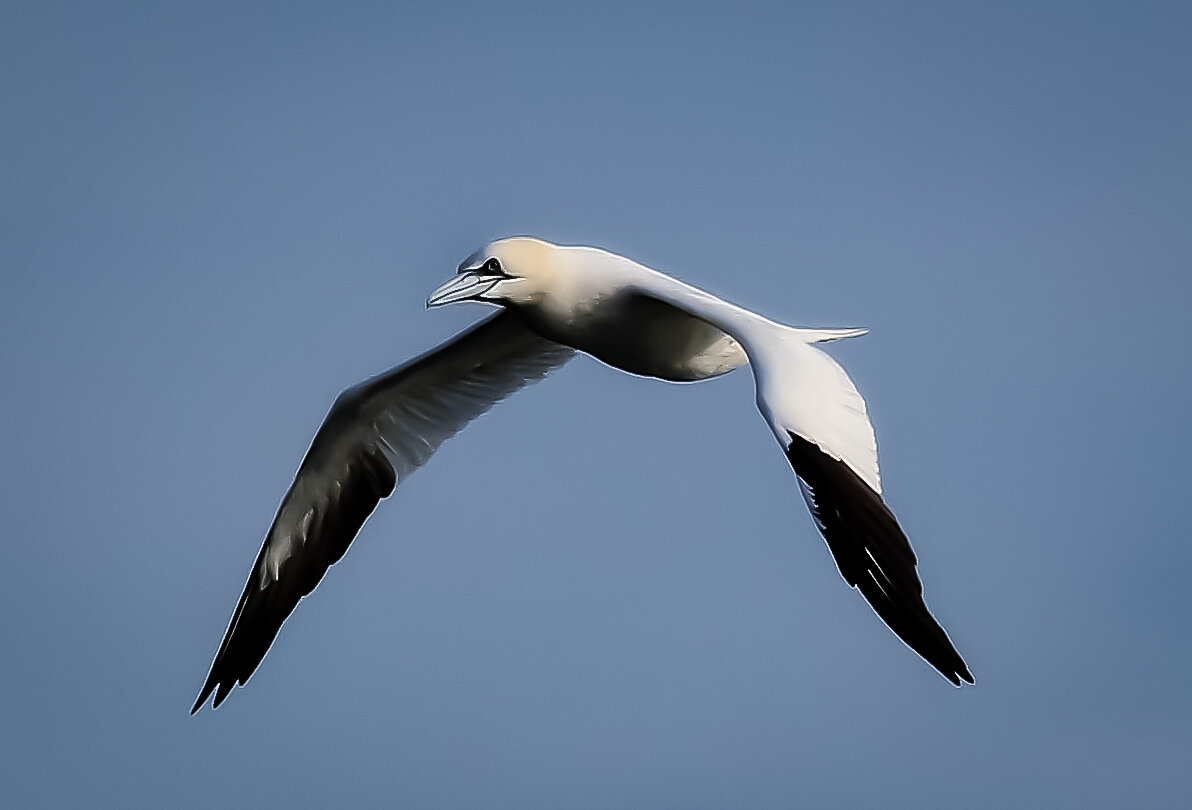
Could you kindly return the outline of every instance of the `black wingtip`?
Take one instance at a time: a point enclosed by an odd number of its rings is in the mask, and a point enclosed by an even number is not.
[[[218,709],[230,694],[235,685],[234,681],[230,684],[217,681],[212,678],[204,687],[189,713],[193,716],[207,701],[214,694],[211,704],[213,710]]]
[[[940,670],[941,674],[956,687],[960,688],[966,685],[975,685],[975,680],[966,665],[954,672],[947,672]]]
[[[200,708],[204,705],[209,694],[209,690],[205,689],[196,700],[190,711],[191,716],[195,715]]]
[[[955,686],[976,683],[970,671],[943,628],[929,611],[922,597],[922,586],[916,570],[917,561],[910,544],[894,516],[878,493],[864,482],[846,463],[827,454],[815,443],[792,433],[786,456],[802,482],[804,497],[844,579],[862,594],[877,614],[902,641]]]
[[[213,693],[212,708],[217,710],[236,686],[245,684],[256,670],[275,640],[283,624],[304,596],[313,590],[329,567],[340,559],[377,503],[393,492],[397,482],[397,473],[381,451],[373,447],[363,447],[349,465],[333,497],[328,497],[310,521],[309,535],[302,538],[305,548],[304,566],[287,563],[281,580],[268,580],[261,586],[256,572],[263,569],[263,559],[269,548],[269,539],[263,544],[213,662],[206,681],[192,710],[192,716]],[[276,529],[270,528],[270,538]]]
[[[190,712],[192,716],[201,708],[202,708],[218,684],[213,674],[208,677]],[[213,706],[213,708],[218,707],[218,700]]]
[[[216,690],[214,699],[212,705],[212,709],[218,709],[220,705],[224,702],[236,685],[236,681],[221,683]]]

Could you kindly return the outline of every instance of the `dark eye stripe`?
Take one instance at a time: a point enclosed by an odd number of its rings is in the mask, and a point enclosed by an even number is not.
[[[488,275],[495,275],[505,279],[514,278],[504,271],[499,260],[494,257],[486,261],[480,269]]]

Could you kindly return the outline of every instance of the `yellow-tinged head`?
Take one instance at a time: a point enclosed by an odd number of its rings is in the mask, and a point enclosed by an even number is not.
[[[460,301],[472,301],[529,306],[538,303],[554,288],[564,264],[564,249],[545,241],[530,237],[511,237],[492,242],[474,253],[461,263],[457,275],[434,291],[427,301],[427,306],[432,307]]]

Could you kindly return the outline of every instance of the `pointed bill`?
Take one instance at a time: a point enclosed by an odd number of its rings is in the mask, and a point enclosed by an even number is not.
[[[463,300],[477,300],[501,280],[500,276],[485,275],[475,272],[465,272],[454,277],[436,289],[429,297],[426,302],[427,309]]]

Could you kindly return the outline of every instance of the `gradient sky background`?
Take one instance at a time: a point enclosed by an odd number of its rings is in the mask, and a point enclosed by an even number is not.
[[[0,15],[0,504],[5,526],[0,574],[0,806],[267,806],[540,807],[1180,807],[1192,793],[1192,565],[1188,406],[1192,390],[1192,6],[1186,3],[691,5],[490,8],[448,4],[39,4],[6,4]],[[423,299],[479,244],[516,232],[611,248],[789,323],[870,327],[872,335],[833,347],[868,399],[879,439],[887,497],[917,547],[928,601],[970,663],[978,686],[956,691],[901,644],[842,581],[754,404],[748,372],[692,387],[634,379],[583,358],[479,420],[381,506],[347,556],[289,622],[253,680],[216,712],[188,713],[269,521],[315,429],[339,390],[422,351],[483,315],[478,305],[424,312]]]

